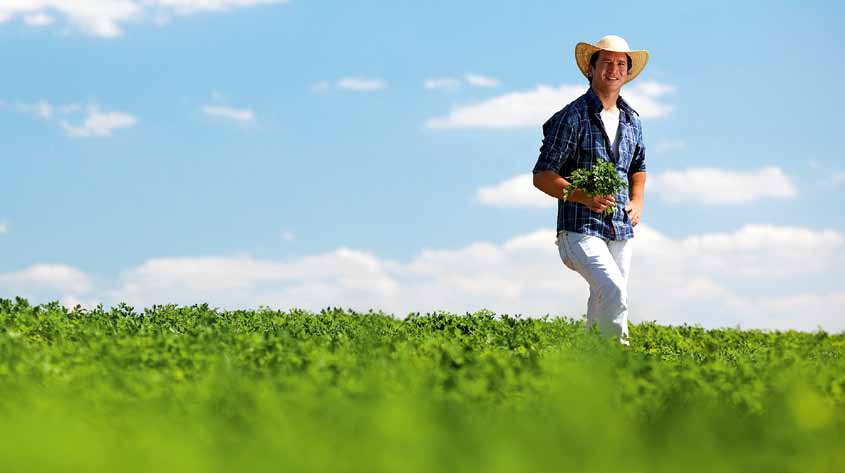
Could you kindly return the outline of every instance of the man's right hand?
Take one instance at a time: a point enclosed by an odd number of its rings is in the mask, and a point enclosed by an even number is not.
[[[611,195],[601,196],[600,195],[590,196],[582,191],[581,189],[576,189],[571,200],[582,204],[589,208],[591,211],[599,213],[603,212],[608,207],[615,206],[616,204],[615,198]]]

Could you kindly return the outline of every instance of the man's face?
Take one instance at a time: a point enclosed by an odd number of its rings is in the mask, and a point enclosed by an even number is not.
[[[626,53],[620,52],[612,52],[601,50],[595,65],[592,69],[592,85],[599,90],[614,91],[618,91],[626,81],[628,74],[628,65]]]

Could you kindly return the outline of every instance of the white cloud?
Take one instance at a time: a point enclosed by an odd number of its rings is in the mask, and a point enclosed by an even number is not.
[[[516,176],[489,187],[482,187],[476,192],[476,197],[479,202],[485,205],[504,208],[547,208],[556,207],[557,200],[542,192],[533,185],[533,175],[529,173]]]
[[[25,113],[29,113],[37,116],[43,119],[48,120],[53,117],[54,109],[53,105],[43,100],[31,104],[23,103],[18,103],[17,106],[18,110]]]
[[[662,97],[675,91],[675,87],[671,85],[659,83],[655,81],[642,81],[630,86],[622,91],[621,95],[638,113],[643,118],[657,118],[667,116],[673,110],[673,106],[660,101]]]
[[[179,14],[190,14],[203,11],[223,11],[231,9],[251,6],[287,3],[287,0],[147,0],[146,3],[172,9]]]
[[[480,87],[490,88],[491,87],[495,87],[500,84],[497,79],[481,75],[475,74],[466,74],[464,77],[467,83],[473,86]]]
[[[444,77],[428,79],[424,81],[424,88],[428,90],[439,90],[454,91],[460,88],[464,82],[471,86],[489,88],[498,86],[500,82],[494,78],[477,74],[465,74],[462,79],[451,77]]]
[[[837,173],[833,173],[830,177],[829,180],[832,184],[836,186],[840,186],[845,185],[845,172],[835,172]]]
[[[44,14],[48,11],[54,11],[65,16],[69,22],[88,34],[104,37],[114,37],[121,33],[119,24],[139,17],[143,9],[136,0],[95,0],[89,1],[67,0],[29,0],[25,1],[4,2],[0,7],[0,22],[21,15],[35,15]]]
[[[489,128],[494,129],[532,127],[539,127],[556,111],[582,94],[586,88],[582,86],[563,86],[556,88],[540,85],[535,91],[521,92],[512,92],[477,103],[454,107],[448,116],[433,118],[426,122],[426,127],[433,129],[466,128]]]
[[[84,308],[89,310],[93,309],[102,302],[92,298],[83,298],[77,295],[69,295],[62,298],[59,302],[64,306],[70,309],[74,308],[78,305]]]
[[[340,90],[359,92],[372,92],[382,90],[386,88],[387,84],[384,80],[377,78],[355,77],[343,77],[335,81],[334,84],[324,80],[313,83],[310,88],[313,93],[323,93],[327,92],[333,88]]]
[[[533,127],[539,127],[556,112],[587,91],[588,84],[554,86],[540,85],[535,90],[510,92],[481,102],[454,107],[448,115],[430,119],[424,124],[429,129],[473,128],[502,129]],[[660,101],[660,96],[671,91],[673,87],[655,82],[645,82],[623,90],[622,96],[639,114],[642,118],[655,118],[665,116],[671,112],[672,107]]]
[[[704,204],[722,204],[745,203],[766,199],[790,199],[797,196],[797,189],[790,179],[778,166],[767,166],[756,171],[746,172],[729,171],[715,168],[693,168],[683,171],[668,171],[648,177],[647,190],[655,193],[667,202],[675,204],[699,203]]]
[[[83,110],[85,108],[81,104],[74,103],[68,104],[58,107],[58,110],[63,114],[70,114],[78,112]]]
[[[289,231],[286,231],[282,232],[281,236],[284,241],[292,241],[296,238],[294,233]]]
[[[455,78],[438,78],[428,79],[424,81],[424,88],[428,90],[445,90],[452,91],[456,90],[461,86],[461,82]]]
[[[757,171],[745,173],[711,168],[695,168],[682,171],[669,171],[649,176],[646,185],[647,194],[653,193],[665,201],[674,204],[684,203],[715,204],[744,203],[765,199],[789,199],[797,196],[797,191],[791,180],[779,167],[765,167]],[[555,208],[558,201],[533,186],[533,175],[529,173],[515,176],[493,185],[479,188],[476,193],[476,200],[485,205],[503,208]]]
[[[645,81],[638,81],[634,83],[633,88],[643,95],[651,97],[658,97],[675,91],[675,87],[671,85],[659,83],[655,81]]]
[[[381,79],[377,79],[357,77],[346,77],[338,80],[337,87],[344,90],[368,92],[382,90],[386,87],[386,83]]]
[[[42,26],[53,22],[47,12],[54,12],[64,16],[67,21],[87,34],[100,37],[115,37],[122,34],[121,25],[130,21],[140,21],[151,19],[160,25],[166,23],[171,15],[186,15],[209,11],[221,11],[250,6],[287,3],[287,0],[84,0],[15,0],[0,2],[0,24],[22,15],[26,25],[33,26]]]
[[[254,120],[254,112],[249,109],[239,109],[223,106],[202,106],[202,112],[208,116],[217,117],[240,122],[248,122]]]
[[[708,326],[728,326],[812,330],[819,324],[831,331],[845,331],[845,319],[828,310],[814,312],[811,305],[795,311],[795,300],[816,300],[818,306],[827,300],[840,300],[845,294],[842,286],[834,290],[811,292],[804,289],[791,289],[792,286],[815,286],[811,281],[823,281],[844,276],[841,266],[844,259],[840,254],[845,239],[841,233],[833,230],[815,231],[810,229],[759,224],[747,225],[735,232],[699,235],[679,240],[672,240],[641,224],[637,228],[635,259],[644,277],[631,277],[632,294],[643,317],[676,324],[693,322]],[[756,292],[749,288],[757,285]]]
[[[726,305],[736,312],[747,314],[743,320],[743,327],[763,327],[782,330],[795,329],[809,331],[814,331],[819,327],[830,332],[840,332],[845,330],[845,326],[841,312],[835,309],[845,306],[845,290],[813,293],[802,293],[790,295],[760,296],[741,299],[731,299]],[[801,314],[813,314],[805,320],[801,320]]]
[[[657,142],[655,146],[655,150],[659,153],[684,150],[687,146],[685,141],[677,139],[673,140],[662,140]]]
[[[29,26],[37,27],[42,26],[46,26],[51,24],[55,21],[52,17],[43,13],[36,13],[38,14],[24,15],[24,22]]]
[[[131,127],[138,122],[137,118],[129,114],[121,112],[101,112],[99,106],[95,105],[84,106],[76,103],[57,105],[44,100],[40,100],[34,103],[17,103],[17,110],[21,112],[34,115],[44,120],[51,122],[60,116],[65,117],[59,120],[59,124],[69,136],[78,138],[110,136],[113,130]],[[67,121],[74,117],[83,121],[75,126]],[[75,117],[80,114],[85,115],[82,117]]]
[[[111,136],[112,132],[117,129],[133,127],[137,122],[137,118],[131,115],[121,112],[100,112],[98,107],[93,106],[88,109],[86,119],[79,125],[72,125],[64,121],[60,123],[69,137],[80,138]]]
[[[113,287],[92,291],[88,277],[71,267],[40,265],[15,274],[0,274],[0,287],[34,291],[30,286],[54,287],[55,299],[97,301],[113,305],[123,301],[137,307],[168,303],[187,304],[206,302],[219,308],[255,308],[261,305],[283,309],[295,307],[316,311],[329,306],[365,311],[373,308],[403,317],[409,313],[442,310],[459,313],[485,308],[501,313],[541,316],[548,314],[578,318],[585,311],[588,292],[586,282],[561,264],[552,229],[539,229],[501,242],[477,241],[457,249],[423,249],[406,263],[383,259],[368,252],[341,247],[331,252],[279,261],[263,260],[247,256],[217,256],[151,259],[122,273]],[[673,239],[642,223],[636,227],[631,282],[630,318],[634,323],[652,319],[665,324],[700,324],[707,327],[767,328],[813,330],[820,325],[830,332],[845,331],[845,319],[833,308],[845,305],[845,289],[840,282],[845,275],[844,236],[840,231],[751,224],[733,231]],[[814,289],[820,280],[826,289]]]
[[[818,231],[797,227],[788,227],[763,224],[747,224],[737,231],[730,233],[715,233],[688,237],[681,242],[682,252],[691,256],[696,255],[695,267],[704,272],[720,274],[723,279],[745,277],[763,280],[822,271],[830,266],[830,262],[817,260],[827,254],[831,256],[835,249],[842,247],[844,241],[841,233],[831,230]]]
[[[63,293],[87,293],[93,289],[93,285],[88,276],[79,270],[63,264],[37,264],[18,272],[8,273],[0,273],[0,286],[5,292],[20,293],[31,293],[37,291],[51,290]]]
[[[0,220],[0,234],[3,234],[8,233],[8,229],[9,229],[8,223],[4,220]]]
[[[380,261],[371,254],[341,247],[331,253],[305,257],[287,262],[263,261],[247,256],[153,259],[124,273],[121,278],[122,284],[110,293],[111,300],[123,300],[135,305],[147,305],[156,300],[164,300],[180,303],[191,301],[210,301],[230,307],[255,307],[262,305],[307,307],[316,310],[324,304],[359,307],[369,304],[388,303],[397,295],[398,285],[388,274],[389,263]]]

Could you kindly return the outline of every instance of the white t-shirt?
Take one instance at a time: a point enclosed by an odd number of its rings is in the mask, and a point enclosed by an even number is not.
[[[611,145],[613,146],[615,152],[615,146],[616,136],[619,124],[619,110],[618,107],[611,111],[604,109],[600,112],[600,116],[604,125],[606,131],[610,140]]]

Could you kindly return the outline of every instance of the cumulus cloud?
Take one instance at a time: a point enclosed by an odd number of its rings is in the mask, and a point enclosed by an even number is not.
[[[147,305],[157,300],[184,304],[208,301],[230,307],[256,307],[260,305],[284,306],[289,307],[293,305],[317,310],[325,305],[345,306],[362,308],[369,304],[383,304],[396,307],[399,288],[398,284],[388,273],[391,263],[381,261],[371,254],[342,247],[330,253],[305,257],[290,261],[265,261],[246,256],[179,258],[154,259],[127,271],[121,277],[122,285],[109,292],[109,299],[126,301],[135,305]]]
[[[556,199],[542,192],[533,185],[533,175],[529,173],[516,176],[494,185],[479,188],[476,194],[477,201],[485,205],[503,208],[551,208],[557,205]]]
[[[43,119],[48,120],[53,117],[54,110],[54,106],[44,100],[40,100],[34,103],[18,103],[17,106],[18,110],[25,113],[31,114]]]
[[[40,100],[33,103],[17,102],[17,110],[23,113],[30,114],[49,122],[57,121],[68,136],[75,138],[104,137],[110,136],[114,130],[131,127],[137,125],[138,119],[130,114],[122,112],[102,112],[97,104],[85,106],[75,103],[56,105],[44,100]],[[77,124],[70,123],[75,120]]]
[[[0,273],[0,286],[8,297],[14,294],[36,294],[46,292],[79,294],[91,291],[93,287],[91,280],[84,272],[66,265],[44,263],[46,264],[36,264],[18,272],[6,273]]]
[[[552,229],[539,229],[499,243],[481,240],[456,249],[425,249],[406,262],[380,258],[372,253],[341,247],[331,252],[276,261],[241,255],[151,259],[122,273],[114,286],[91,292],[87,277],[68,267],[35,268],[0,276],[0,287],[7,288],[11,279],[21,286],[52,284],[61,300],[99,301],[109,303],[127,302],[137,307],[168,303],[191,304],[206,302],[220,308],[256,308],[261,305],[287,310],[294,307],[316,311],[329,306],[365,311],[373,308],[403,317],[409,313],[442,310],[461,313],[485,309],[524,316],[561,315],[577,318],[585,312],[588,288],[580,276],[565,268],[560,260]],[[699,324],[704,326],[814,330],[819,326],[830,332],[845,331],[845,319],[832,309],[845,303],[845,288],[840,284],[819,289],[816,282],[842,281],[845,237],[838,231],[750,223],[734,231],[671,238],[642,223],[635,228],[633,267],[631,274],[630,317],[633,322],[652,320],[667,324]]]
[[[748,203],[765,199],[789,199],[797,197],[797,190],[791,179],[778,167],[771,166],[750,172],[738,172],[714,168],[696,168],[680,171],[668,171],[648,176],[647,191],[672,204],[729,204]],[[476,200],[485,205],[503,208],[554,208],[558,202],[533,186],[533,176],[529,173],[512,177],[494,185],[479,188],[476,193]]]
[[[62,120],[61,125],[69,137],[78,138],[102,137],[111,136],[114,130],[135,126],[138,121],[137,118],[129,114],[121,112],[101,112],[98,107],[94,106],[89,109],[82,123],[74,125]]]
[[[173,9],[176,13],[183,14],[190,14],[203,11],[223,11],[236,8],[259,5],[278,4],[287,3],[287,0],[146,0],[145,4],[153,6],[158,6]]]
[[[797,188],[783,170],[775,166],[768,166],[755,171],[742,172],[711,168],[693,168],[682,171],[668,171],[649,176],[647,187],[665,201],[673,204],[688,203],[711,204],[727,204],[746,203],[766,199],[791,199],[797,196]]]
[[[622,91],[621,95],[639,114],[642,118],[657,118],[666,116],[670,114],[674,108],[673,106],[661,101],[664,96],[673,94],[676,89],[674,86],[653,81],[642,81],[635,84]]]
[[[633,88],[635,90],[640,94],[651,97],[658,97],[675,91],[675,87],[671,85],[661,83],[654,81],[639,81],[634,83]]]
[[[202,107],[202,111],[205,115],[240,122],[250,122],[254,120],[254,112],[249,109],[240,109],[223,106],[208,105]]]
[[[447,116],[433,118],[428,120],[424,126],[431,129],[473,128],[503,129],[507,128],[538,127],[550,116],[561,107],[578,97],[586,90],[584,86],[563,86],[557,88],[541,85],[532,91],[522,92],[511,92],[480,102],[454,107]]]
[[[499,85],[499,80],[494,78],[477,74],[466,74],[464,77],[467,83],[472,86],[490,88]]]
[[[386,82],[381,79],[374,78],[354,77],[346,77],[338,80],[337,87],[344,90],[366,92],[382,90],[386,87]]]
[[[373,92],[382,90],[387,87],[387,82],[379,78],[355,77],[342,77],[333,82],[322,80],[314,83],[310,86],[311,92],[320,94],[325,93],[333,89],[342,91],[365,92]]]
[[[136,0],[97,0],[89,1],[67,0],[30,0],[26,1],[4,2],[0,5],[0,22],[4,22],[19,16],[36,15],[46,15],[48,11],[63,15],[67,21],[87,34],[103,37],[113,37],[121,34],[120,24],[141,16],[143,8]]]
[[[37,27],[42,26],[46,26],[53,23],[54,19],[50,16],[43,13],[36,13],[38,14],[26,15],[24,17],[24,22],[29,26]]]
[[[588,84],[578,85],[562,85],[558,87],[540,85],[534,90],[510,92],[480,102],[467,104],[454,107],[448,115],[433,118],[426,121],[425,126],[431,129],[475,128],[504,129],[534,127],[540,127],[550,116],[587,91]],[[623,91],[621,95],[639,114],[641,118],[656,118],[668,115],[672,110],[672,106],[662,101],[662,96],[675,90],[672,86],[654,82],[643,82]]]
[[[288,0],[85,0],[20,0],[0,2],[0,24],[22,16],[25,24],[34,27],[44,26],[53,23],[54,19],[49,13],[61,15],[71,24],[86,34],[107,38],[122,35],[122,25],[131,21],[139,21],[152,20],[158,24],[165,24],[172,15],[187,15],[209,11],[224,11],[236,8],[284,3]]]
[[[675,324],[700,323],[705,326],[739,326],[745,328],[763,328],[813,330],[819,325],[830,331],[845,331],[845,319],[832,311],[812,311],[812,307],[822,306],[828,301],[840,300],[845,294],[841,285],[833,290],[791,289],[806,286],[815,287],[817,283],[843,276],[841,251],[843,244],[843,234],[833,230],[819,231],[796,227],[785,227],[762,224],[749,224],[736,231],[701,235],[675,240],[641,224],[637,228],[635,260],[641,277],[632,276],[631,285],[632,302],[646,319]],[[816,301],[796,311],[795,300]]]
[[[446,77],[444,78],[438,78],[426,79],[424,82],[424,88],[428,90],[445,90],[452,91],[456,90],[461,86],[461,82],[458,79]]]
[[[499,80],[491,77],[478,74],[465,74],[462,78],[448,77],[444,77],[428,79],[424,81],[424,88],[428,90],[437,90],[454,91],[458,89],[464,84],[475,87],[490,88],[498,86],[500,82]]]

